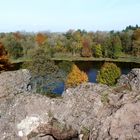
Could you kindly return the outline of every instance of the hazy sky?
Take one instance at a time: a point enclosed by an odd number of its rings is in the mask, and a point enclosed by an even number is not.
[[[140,25],[140,0],[0,0],[0,32],[7,31],[15,31],[19,30],[32,31],[39,31],[43,30],[48,31],[46,30],[53,31],[65,31],[69,29],[82,29],[95,31],[98,30],[120,30],[124,28],[128,25],[136,25],[136,24]]]

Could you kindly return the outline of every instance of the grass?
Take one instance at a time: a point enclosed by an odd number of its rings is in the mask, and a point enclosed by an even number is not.
[[[108,97],[108,93],[104,92],[106,93],[102,93],[101,97],[101,101],[103,104],[107,104],[109,101]]]
[[[68,57],[64,56],[66,57],[62,56],[64,57],[56,57],[52,58],[52,60],[59,61],[65,60],[66,61],[100,61],[115,62],[128,62],[139,63],[140,65],[140,56],[139,58],[135,57],[127,57],[115,59],[109,58],[101,58],[87,57],[89,58],[76,56],[75,57],[71,56],[72,57]]]
[[[107,58],[103,58],[87,57],[83,57],[76,55],[77,56],[67,55],[62,54],[64,55],[58,55],[52,58],[52,60],[57,61],[99,61],[114,62],[131,62],[140,64],[140,57],[128,56],[121,57],[117,59]],[[31,58],[29,58],[23,57],[25,58],[14,59],[10,59],[10,62],[14,64],[14,63],[18,63],[27,61],[31,61]]]
[[[23,58],[14,59],[10,59],[10,61],[12,64],[25,62],[30,61],[32,60],[29,58],[21,57]]]
[[[82,139],[84,140],[88,140],[89,138],[90,130],[88,128],[84,127],[82,127],[81,131],[82,135],[83,133],[84,135]]]

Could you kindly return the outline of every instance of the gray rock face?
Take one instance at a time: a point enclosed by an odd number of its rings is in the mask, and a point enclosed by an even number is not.
[[[120,86],[113,88],[103,85],[87,83],[79,86],[75,88],[68,89],[63,93],[62,98],[51,99],[47,97],[35,94],[24,94],[24,92],[19,94],[11,94],[9,93],[6,97],[0,98],[0,140],[52,140],[56,139],[61,140],[69,140],[73,139],[78,140],[96,140],[116,140],[114,139],[123,140],[127,139],[136,140],[140,140],[140,91],[130,91],[124,88],[124,86]],[[1,85],[0,89],[2,89]]]
[[[10,94],[16,94],[24,92],[27,92],[28,91],[30,86],[29,85],[30,79],[31,77],[29,71],[25,69],[16,71],[8,72],[4,72],[0,74],[0,99],[2,96],[6,96]]]
[[[118,81],[118,84],[121,85],[126,85],[127,86],[134,91],[134,90],[139,91],[140,91],[140,69],[135,69],[137,68],[133,69],[132,70],[129,74],[128,72],[128,75],[122,75]]]

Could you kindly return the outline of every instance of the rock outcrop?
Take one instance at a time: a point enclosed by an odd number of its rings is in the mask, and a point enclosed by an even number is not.
[[[24,69],[22,70],[15,71],[9,72],[2,72],[0,75],[0,98],[13,94],[16,94],[30,91],[31,89],[31,85],[29,84],[30,82],[31,76],[28,70]]]
[[[4,91],[0,95],[5,92],[6,96],[1,96],[0,101],[0,140],[56,140],[72,140],[70,139],[91,140],[117,140],[115,139],[122,140],[128,139],[135,140],[140,140],[140,90],[130,90],[125,84],[120,84],[116,87],[111,88],[105,85],[102,85],[90,83],[84,84],[74,88],[67,89],[60,98],[52,99],[41,95],[35,94],[28,94],[27,89],[29,83],[30,75],[26,70],[20,70],[13,72],[6,72],[1,74],[0,77],[1,84],[0,85],[0,89]],[[5,86],[7,81],[8,91],[12,91],[7,93]],[[139,79],[140,75],[136,75],[135,79]],[[12,85],[13,81],[18,84]],[[20,81],[17,77],[21,75]],[[25,72],[27,74],[22,74]],[[4,78],[5,75],[6,81]],[[17,74],[18,76],[14,76]]]
[[[128,86],[131,90],[136,91],[140,91],[140,69],[136,68],[134,69],[132,69],[132,71],[126,75],[122,75],[118,81],[119,86],[120,85],[124,85]]]

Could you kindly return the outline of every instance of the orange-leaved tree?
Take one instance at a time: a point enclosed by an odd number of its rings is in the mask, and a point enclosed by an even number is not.
[[[72,69],[70,73],[69,73],[67,77],[66,81],[65,85],[66,83],[66,88],[71,87],[75,87],[83,83],[88,81],[88,77],[86,73],[82,71],[74,64],[72,67]]]
[[[23,37],[24,36],[19,33],[21,32],[17,32],[13,33],[13,35],[14,36],[16,40],[21,40]]]
[[[44,34],[40,33],[39,32],[36,36],[36,39],[35,39],[38,44],[39,45],[43,45],[45,41],[47,38]]]
[[[9,60],[8,59],[7,52],[5,50],[4,46],[0,41],[0,71],[3,70],[7,70],[10,66]]]
[[[90,43],[89,40],[85,39],[84,38],[83,45],[83,46],[81,54],[82,57],[91,57],[92,56],[92,52],[90,47]]]

